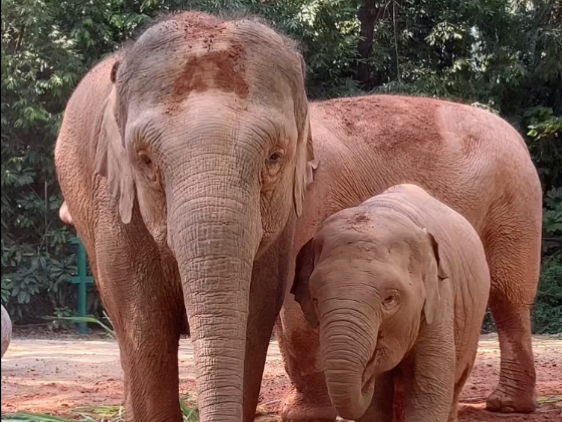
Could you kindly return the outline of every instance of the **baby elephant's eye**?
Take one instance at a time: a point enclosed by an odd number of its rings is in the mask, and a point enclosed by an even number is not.
[[[383,305],[387,310],[391,309],[397,305],[399,301],[398,295],[395,293],[390,293],[385,296],[383,301]]]

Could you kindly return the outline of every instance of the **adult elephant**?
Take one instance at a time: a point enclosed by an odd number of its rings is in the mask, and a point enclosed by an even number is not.
[[[309,111],[315,156],[319,164],[304,204],[305,214],[298,220],[293,259],[304,244],[313,237],[320,222],[342,209],[354,206],[394,185],[409,182],[422,186],[435,197],[464,216],[477,231],[484,245],[491,276],[490,308],[497,326],[501,352],[500,384],[486,402],[489,411],[530,413],[535,407],[535,377],[530,326],[530,308],[535,296],[540,266],[540,245],[542,221],[542,193],[539,178],[523,139],[509,124],[493,114],[468,106],[431,99],[394,96],[366,96],[310,103]],[[276,331],[292,386],[284,401],[282,412],[284,421],[333,421],[336,416],[329,399],[318,355],[319,342],[318,333],[307,325],[300,308],[292,295],[287,293]]]
[[[66,206],[61,209],[60,217],[74,225],[84,245],[104,305],[114,325],[118,337],[124,376],[127,420],[139,422],[181,422],[178,392],[178,340],[187,314],[194,348],[200,421],[241,422],[245,392],[251,403],[248,419],[253,418],[268,343],[284,297],[284,285],[277,282],[286,277],[297,214],[301,211],[307,179],[312,177],[312,157],[304,79],[304,62],[292,43],[261,23],[247,19],[227,20],[192,12],[169,16],[145,31],[134,44],[95,66],[80,83],[68,102],[55,150],[57,173]],[[244,365],[245,359],[256,366]]]
[[[464,212],[473,224],[480,222],[495,255],[523,244],[525,263],[498,260],[497,271],[509,326],[507,357],[532,358],[526,305],[533,296],[537,278],[541,195],[537,177],[521,138],[506,124],[489,114],[447,103],[399,98],[379,99],[373,97],[308,105],[304,88],[304,64],[292,43],[253,20],[223,20],[196,12],[172,16],[150,27],[132,46],[98,64],[81,82],[68,102],[55,153],[57,172],[69,217],[85,245],[97,285],[118,336],[124,373],[127,420],[143,421],[179,421],[177,347],[186,314],[194,343],[198,400],[201,422],[253,420],[270,333],[284,298],[287,275],[294,260],[291,249],[298,250],[323,217],[384,190],[398,179],[413,179],[443,201]],[[315,335],[299,325],[300,317],[288,301],[279,333],[287,366],[295,387],[286,407],[288,418],[310,418],[327,409],[313,348],[302,347],[301,333]],[[310,119],[320,160],[318,178],[308,198],[299,238],[294,242],[297,216],[301,214],[305,189],[317,167],[308,128]],[[509,160],[520,168],[520,177],[503,177],[496,166]],[[509,157],[478,150],[487,139],[497,139],[497,151],[511,153]],[[531,359],[528,376],[514,375],[526,383],[534,376]],[[505,232],[515,221],[518,225],[516,235]],[[399,112],[400,126],[390,114]],[[441,127],[443,118],[453,126]]]

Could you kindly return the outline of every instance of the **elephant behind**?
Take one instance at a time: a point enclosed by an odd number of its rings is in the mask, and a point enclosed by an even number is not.
[[[487,401],[489,411],[530,413],[535,407],[535,372],[531,337],[530,310],[535,297],[540,266],[542,215],[542,190],[538,175],[524,141],[516,130],[497,115],[466,105],[427,98],[417,98],[389,95],[372,95],[309,103],[309,109],[315,158],[318,166],[306,197],[303,216],[299,219],[293,252],[293,259],[304,244],[311,238],[322,221],[340,210],[355,206],[397,184],[412,183],[421,187],[432,196],[460,214],[471,223],[483,243],[490,272],[491,284],[489,306],[497,328],[500,343],[501,357],[499,384]],[[328,396],[324,376],[319,363],[319,333],[307,325],[299,305],[291,295],[287,294],[276,330],[292,386],[284,400],[282,415],[285,421],[333,421],[336,417]]]
[[[1,305],[1,357],[3,357],[8,348],[11,341],[12,333],[12,325],[10,317],[3,305]]]

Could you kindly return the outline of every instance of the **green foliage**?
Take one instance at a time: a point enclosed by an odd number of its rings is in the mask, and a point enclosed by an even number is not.
[[[551,107],[536,106],[526,109],[523,115],[522,122],[522,126],[527,128],[527,142],[540,176],[547,190],[558,188],[562,188],[562,120],[560,116],[555,116]],[[558,113],[562,112],[559,108]]]
[[[557,256],[562,256],[562,187],[553,188],[546,193],[545,198],[545,207],[543,211],[543,253],[546,261]]]
[[[73,328],[73,323],[81,321],[75,321],[72,319],[76,312],[72,310],[65,306],[61,307],[56,307],[54,311],[54,317],[50,318],[45,318],[52,320],[49,324],[50,329],[54,330],[58,330],[60,329],[65,330],[69,330]]]
[[[139,25],[148,21],[149,17],[127,7],[121,1],[63,2],[48,0],[7,0],[2,2],[1,87],[1,157],[1,225],[2,299],[15,321],[35,316],[37,312],[50,314],[56,308],[71,306],[75,308],[75,288],[68,284],[69,278],[75,271],[75,258],[69,247],[69,239],[74,235],[59,222],[58,209],[62,201],[56,181],[53,159],[53,148],[66,102],[77,83],[91,65],[104,55],[113,50]],[[48,304],[42,301],[38,297],[50,299]]]
[[[112,329],[112,324],[109,318],[105,312],[103,312],[107,321],[109,325],[103,323],[100,319],[93,317],[89,317],[69,316],[65,314],[61,313],[60,315],[55,314],[55,317],[50,318],[54,323],[58,323],[62,324],[67,323],[79,323],[96,324],[100,326],[112,339],[117,339],[116,334],[113,328]]]
[[[562,186],[557,188],[553,188],[546,193],[545,203],[546,207],[543,216],[543,223],[544,231],[546,236],[558,237],[562,238]]]
[[[548,261],[544,264],[542,271],[533,314],[533,332],[541,334],[546,332],[555,333],[562,333],[562,260],[559,255],[555,258]]]
[[[310,99],[363,94],[369,92],[431,96],[465,102],[497,113],[512,123],[526,140],[542,181],[545,201],[543,259],[549,263],[560,251],[561,233],[562,145],[562,7],[559,0],[406,0],[375,1],[373,11],[373,45],[366,57],[358,53],[361,23],[358,18],[359,0],[191,0],[100,1],[6,0],[2,2],[1,151],[1,221],[2,299],[16,321],[37,316],[65,314],[65,308],[75,309],[75,287],[67,282],[75,271],[75,259],[68,241],[73,234],[60,223],[57,211],[61,202],[52,159],[53,148],[66,102],[77,83],[91,66],[110,53],[160,13],[181,11],[187,7],[213,13],[235,11],[260,15],[276,28],[298,40],[307,64],[307,86]],[[100,315],[98,295],[90,294],[89,313]],[[359,65],[367,67],[367,80],[357,81]],[[537,310],[544,302],[553,307],[547,296],[539,295]],[[546,308],[540,310],[534,316],[545,315]]]

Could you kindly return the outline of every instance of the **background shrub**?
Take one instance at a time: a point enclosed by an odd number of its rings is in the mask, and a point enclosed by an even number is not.
[[[16,323],[34,322],[46,315],[69,315],[76,306],[75,287],[67,283],[75,270],[75,255],[68,241],[73,234],[59,222],[58,214],[61,198],[55,175],[52,154],[64,107],[73,89],[88,69],[161,12],[173,12],[188,7],[210,12],[237,10],[264,16],[277,28],[299,41],[307,64],[307,90],[311,99],[371,93],[402,93],[451,99],[487,109],[502,116],[516,127],[526,140],[542,181],[545,199],[543,269],[534,315],[534,330],[540,332],[560,331],[562,322],[560,307],[562,212],[562,120],[562,6],[558,0],[235,0],[228,1],[129,0],[6,0],[2,2],[1,79],[1,222],[2,302],[6,304]],[[88,311],[100,316],[99,300],[92,287]]]

